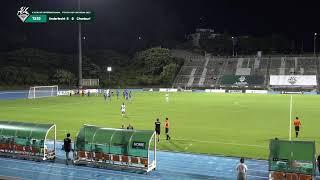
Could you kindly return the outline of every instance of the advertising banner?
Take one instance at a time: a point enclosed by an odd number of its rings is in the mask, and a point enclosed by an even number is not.
[[[270,75],[270,85],[288,86],[292,86],[290,85],[297,86],[317,86],[317,80],[316,75]]]
[[[221,84],[226,85],[235,85],[239,86],[256,85],[260,85],[264,84],[264,77],[262,76],[247,76],[229,75],[225,75],[222,77]]]
[[[266,94],[269,92],[266,90],[246,90],[245,93],[259,94]]]
[[[210,93],[224,93],[227,91],[224,89],[205,89],[205,92]]]

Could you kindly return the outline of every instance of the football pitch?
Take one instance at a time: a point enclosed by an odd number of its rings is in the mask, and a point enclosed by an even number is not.
[[[103,127],[120,128],[122,124],[131,124],[136,129],[154,129],[154,122],[156,118],[160,118],[163,128],[165,117],[169,118],[171,127],[170,132],[172,138],[169,142],[165,140],[164,127],[161,131],[161,140],[158,145],[158,149],[164,150],[232,156],[238,156],[262,159],[267,159],[269,139],[277,137],[281,139],[289,139],[289,117],[290,95],[232,94],[188,93],[170,93],[169,103],[165,99],[165,93],[153,92],[134,92],[132,101],[127,102],[121,98],[112,97],[111,101],[105,101],[102,96],[81,97],[77,96],[63,96],[51,98],[33,99],[4,100],[0,101],[0,120],[7,120],[44,123],[56,123],[58,139],[63,139],[66,133],[70,132],[74,139],[82,124],[91,124]],[[318,140],[320,123],[319,119],[320,96],[310,95],[293,95],[293,101],[292,118],[298,116],[301,120],[302,125],[299,138],[295,138],[293,127],[292,134],[293,140],[307,140],[316,141],[316,146],[319,150]],[[121,117],[120,106],[125,101],[127,112],[126,117]]]

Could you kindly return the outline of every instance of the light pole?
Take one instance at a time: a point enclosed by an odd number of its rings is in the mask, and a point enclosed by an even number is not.
[[[234,58],[234,52],[235,54],[234,49],[234,44],[235,46],[234,39],[235,39],[232,35],[232,55]]]
[[[110,74],[112,70],[112,67],[107,67],[107,70],[109,74],[109,88],[111,83],[110,78]]]
[[[317,33],[314,33],[314,56],[316,53],[316,43]]]
[[[79,65],[78,69],[79,73],[79,88],[82,88],[82,39],[81,26],[81,22],[78,22],[78,51]],[[78,0],[78,11],[80,11],[80,5],[81,7],[80,1],[81,0]]]

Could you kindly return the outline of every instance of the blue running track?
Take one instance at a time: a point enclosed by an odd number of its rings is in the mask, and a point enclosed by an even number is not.
[[[27,98],[28,96],[28,91],[24,90],[18,90],[16,91],[0,91],[0,100],[16,99],[20,99]]]
[[[157,155],[158,162],[156,170],[148,173],[149,174],[143,174],[96,168],[83,166],[65,165],[64,162],[65,158],[63,151],[57,149],[57,158],[55,163],[51,162],[38,162],[23,160],[4,158],[0,158],[0,177],[13,177],[25,179],[46,180],[83,179],[154,179],[170,179],[174,180],[181,179],[214,179],[221,180],[236,179],[236,174],[235,167],[240,158],[210,156],[159,151]],[[249,169],[248,174],[248,179],[268,179],[268,168],[267,161],[253,160],[246,160],[246,163]],[[61,147],[62,143],[59,142],[57,147]]]

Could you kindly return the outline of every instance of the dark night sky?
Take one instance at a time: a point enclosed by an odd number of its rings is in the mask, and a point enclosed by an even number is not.
[[[313,41],[313,32],[320,32],[320,14],[318,10],[319,5],[314,1],[304,1],[264,0],[249,1],[243,0],[127,0],[81,0],[83,10],[93,10],[96,14],[96,21],[83,25],[83,36],[86,36],[85,47],[90,49],[97,48],[104,48],[125,49],[139,45],[140,43],[170,39],[182,40],[186,33],[193,32],[195,28],[200,26],[214,29],[218,32],[227,32],[233,35],[249,35],[262,36],[269,35],[273,33],[279,33],[299,42],[303,39],[305,43],[305,47],[311,49]],[[77,0],[9,0],[2,3],[1,13],[2,21],[0,32],[1,49],[12,49],[24,47],[32,47],[57,50],[75,51],[77,46],[77,25],[64,23],[36,24],[23,24],[16,15],[17,11],[22,5],[30,7],[30,11],[35,10],[62,10],[75,9],[77,4]],[[137,39],[140,35],[144,40]]]

